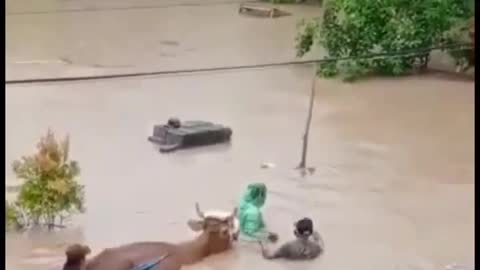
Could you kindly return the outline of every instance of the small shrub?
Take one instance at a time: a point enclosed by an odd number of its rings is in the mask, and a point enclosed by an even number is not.
[[[23,180],[16,203],[25,216],[27,225],[47,225],[49,229],[53,229],[56,225],[62,225],[64,219],[75,212],[83,212],[84,197],[83,186],[77,183],[76,178],[80,172],[77,162],[69,160],[69,140],[68,135],[60,144],[56,139],[53,133],[49,130],[44,138],[43,136],[37,146],[38,152],[32,156],[23,157],[19,160],[14,161],[12,165],[14,171],[17,177]]]

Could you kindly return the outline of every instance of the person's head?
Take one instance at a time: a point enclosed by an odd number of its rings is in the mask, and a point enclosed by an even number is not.
[[[69,246],[66,250],[65,255],[66,253],[66,261],[63,268],[65,270],[67,269],[72,270],[81,270],[85,269],[86,260],[86,256],[91,252],[90,248],[85,245],[76,244]]]
[[[313,233],[313,223],[311,219],[306,217],[302,219],[301,219],[294,223],[294,228],[295,226],[294,233],[296,237],[307,238]]]
[[[194,250],[198,250],[201,246],[205,254],[220,253],[231,248],[232,241],[236,240],[235,235],[236,232],[235,221],[237,214],[237,207],[230,213],[211,211],[203,212],[197,202],[195,207],[198,217],[197,219],[190,219],[187,224],[193,231],[202,233],[194,242],[190,242],[190,246],[186,246],[183,248],[191,247],[195,247]]]
[[[261,183],[253,183],[248,185],[247,190],[243,198],[244,202],[252,203],[258,207],[262,207],[265,203],[267,194],[267,188],[265,184]]]

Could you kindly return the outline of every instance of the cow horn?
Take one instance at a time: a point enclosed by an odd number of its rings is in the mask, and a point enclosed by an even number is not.
[[[235,218],[237,215],[238,208],[236,207],[235,207],[232,212],[230,216],[230,218]]]
[[[203,219],[204,217],[205,219],[205,215],[200,209],[200,207],[198,202],[195,203],[195,208],[198,216]]]

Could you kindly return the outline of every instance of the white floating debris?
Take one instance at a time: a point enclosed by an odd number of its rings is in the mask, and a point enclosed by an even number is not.
[[[455,263],[451,264],[450,264],[445,267],[446,270],[474,270],[474,267],[463,265]]]
[[[261,168],[263,169],[267,169],[274,168],[276,165],[273,163],[267,162],[265,162],[261,164]]]

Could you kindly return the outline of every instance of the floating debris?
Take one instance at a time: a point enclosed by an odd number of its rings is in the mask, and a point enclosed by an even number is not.
[[[470,266],[463,265],[455,263],[454,263],[447,265],[445,268],[445,270],[474,270],[474,267]]]
[[[264,169],[269,169],[274,168],[277,166],[273,163],[267,162],[265,162],[261,164],[261,168]]]
[[[259,17],[263,17],[276,18],[282,16],[290,15],[289,13],[285,12],[273,7],[269,7],[265,6],[257,5],[246,4],[242,3],[239,8],[238,14],[244,14]]]
[[[165,125],[155,125],[153,131],[153,136],[148,137],[148,140],[152,142],[160,145],[160,152],[170,152],[182,148],[222,143],[230,141],[232,133],[232,129],[228,127],[221,125],[203,121],[188,121],[181,123],[179,119],[171,117]]]

